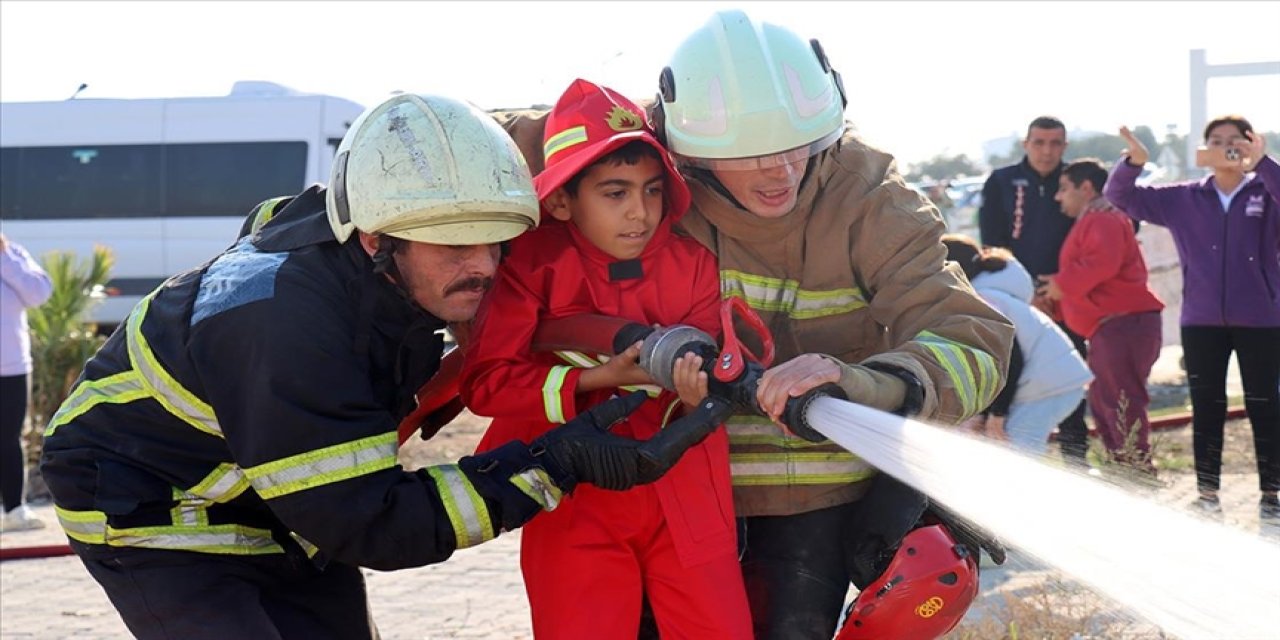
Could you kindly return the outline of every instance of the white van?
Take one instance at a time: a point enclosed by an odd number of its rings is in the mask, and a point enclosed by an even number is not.
[[[299,193],[310,184],[327,182],[332,158],[348,126],[363,110],[359,104],[337,97],[300,93],[270,82],[238,82],[225,97],[145,99],[76,99],[54,102],[0,103],[0,216],[5,234],[37,256],[52,250],[71,251],[87,257],[96,243],[112,248],[116,260],[108,290],[111,296],[95,309],[92,319],[107,326],[121,322],[135,303],[169,276],[205,262],[231,244],[251,207],[268,198]]]

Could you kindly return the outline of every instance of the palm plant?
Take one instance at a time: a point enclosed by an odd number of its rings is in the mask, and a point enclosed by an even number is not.
[[[40,260],[52,283],[52,294],[45,304],[28,311],[33,361],[32,392],[30,407],[30,426],[25,435],[29,463],[37,462],[41,453],[45,426],[69,393],[85,362],[105,341],[95,324],[87,321],[87,312],[105,296],[104,287],[115,259],[111,249],[98,245],[88,259],[79,258],[74,253],[57,251],[46,253]]]

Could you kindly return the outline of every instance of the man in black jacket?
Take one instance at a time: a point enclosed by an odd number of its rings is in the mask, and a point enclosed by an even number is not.
[[[1019,163],[996,169],[985,183],[979,217],[981,240],[984,246],[1008,248],[1034,279],[1057,273],[1059,251],[1075,220],[1064,215],[1055,197],[1064,163],[1062,159],[1067,146],[1065,124],[1055,116],[1039,116],[1030,123],[1023,145],[1025,156]],[[1085,405],[1083,401],[1059,426],[1059,441],[1065,460],[1083,467],[1087,450],[1087,427],[1084,421]],[[1052,304],[1038,295],[1034,304],[1054,317],[1082,357],[1087,357],[1087,346],[1083,337],[1069,330],[1058,315],[1052,312]]]
[[[55,497],[59,520],[90,573],[100,582],[132,633],[141,638],[375,638],[359,566],[388,570],[445,561],[456,549],[481,544],[555,506],[581,481],[619,490],[656,479],[675,461],[654,452],[675,438],[687,447],[719,421],[696,411],[645,444],[611,435],[607,428],[639,406],[643,393],[597,406],[530,445],[518,442],[454,463],[407,473],[397,465],[397,423],[414,408],[414,394],[438,369],[444,346],[438,329],[473,316],[500,260],[500,244],[537,225],[539,210],[528,169],[511,140],[487,115],[460,102],[435,96],[397,95],[366,111],[352,124],[337,153],[330,186],[266,202],[236,244],[201,267],[173,277],[145,298],[87,365],[73,391],[47,427],[42,471]]]

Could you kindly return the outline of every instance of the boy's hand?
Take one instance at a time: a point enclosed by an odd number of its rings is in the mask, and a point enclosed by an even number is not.
[[[694,410],[708,394],[708,378],[706,373],[700,370],[704,359],[692,352],[687,352],[676,361],[673,368],[673,380],[675,388],[687,410]]]
[[[580,376],[577,390],[581,392],[593,391],[600,389],[642,384],[655,384],[654,380],[638,363],[642,342],[638,341],[621,353],[617,354],[604,364],[588,369]]]
[[[1036,291],[1036,296],[1047,298],[1051,300],[1057,301],[1062,299],[1063,293],[1055,279],[1056,274],[1051,275],[1044,275],[1038,276],[1039,286]]]

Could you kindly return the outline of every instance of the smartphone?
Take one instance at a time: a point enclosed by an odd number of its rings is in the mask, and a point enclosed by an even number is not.
[[[1240,166],[1242,159],[1239,150],[1233,147],[1219,147],[1215,148],[1199,147],[1196,152],[1196,166],[1210,168],[1227,168]]]

